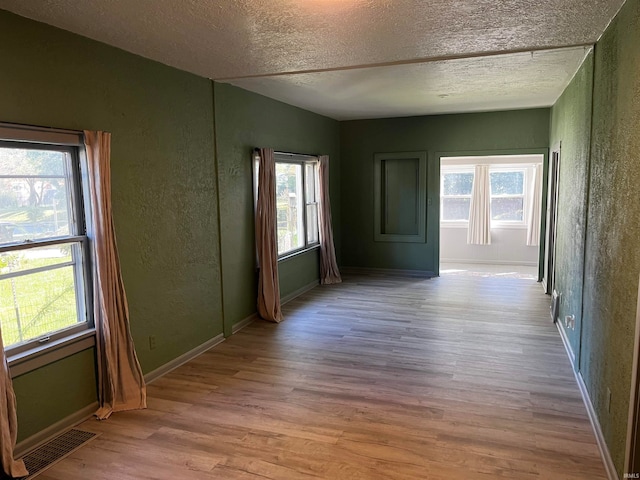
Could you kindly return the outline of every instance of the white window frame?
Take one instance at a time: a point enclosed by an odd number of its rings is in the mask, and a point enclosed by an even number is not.
[[[304,245],[278,255],[278,262],[311,250],[317,249],[320,245],[319,238],[319,211],[320,207],[319,198],[320,189],[319,184],[319,158],[316,156],[304,155],[280,152],[274,152],[275,163],[294,164],[301,165],[302,177],[302,193],[303,199],[302,203],[303,209],[302,218]],[[317,205],[317,219],[316,217],[318,236],[318,240],[314,242],[308,242],[308,226],[310,222],[307,216],[307,205]],[[315,202],[308,202],[306,192],[306,165],[312,165],[315,173]],[[254,189],[254,212],[257,205],[259,170],[259,155],[254,151],[253,161]],[[277,236],[277,210],[276,213],[276,238]]]
[[[519,163],[509,164],[491,164],[489,170],[489,175],[498,172],[524,172],[524,186],[522,195],[491,195],[490,199],[497,198],[516,198],[523,197],[523,220],[502,221],[491,219],[491,227],[505,229],[523,229],[527,228],[528,216],[532,199],[531,184],[535,171],[535,164],[527,163],[517,164]],[[443,219],[443,198],[471,198],[471,195],[444,195],[444,175],[454,173],[471,173],[475,175],[475,164],[468,164],[466,165],[442,165],[440,177],[440,223],[445,227],[450,228],[454,227],[464,228],[468,228],[468,220],[447,220]]]
[[[450,220],[444,219],[444,199],[449,198],[453,199],[466,198],[471,199],[472,195],[471,193],[467,195],[446,195],[444,192],[444,178],[446,174],[458,174],[462,173],[475,175],[474,165],[457,165],[453,166],[441,166],[440,183],[440,221],[447,227],[459,227],[467,228],[469,220]]]
[[[313,157],[293,154],[279,153],[275,153],[275,164],[291,164],[300,165],[302,177],[301,181],[302,209],[302,234],[304,241],[301,247],[295,248],[282,253],[278,253],[278,259],[279,261],[319,247],[319,234],[317,242],[308,242],[308,226],[310,222],[307,213],[307,205],[315,204],[319,206],[319,202],[308,202],[306,191],[306,165],[312,165],[315,173],[315,196],[318,201],[319,192],[318,174],[319,172],[319,161],[317,157]],[[276,237],[277,235],[277,224],[276,226]],[[319,233],[319,224],[317,227]],[[316,219],[317,223],[320,220]]]
[[[47,128],[31,127],[8,124],[0,124],[0,146],[7,147],[62,151],[70,155],[69,192],[72,202],[71,214],[74,218],[68,235],[43,239],[36,239],[4,244],[0,249],[1,253],[27,250],[40,247],[72,243],[78,243],[80,252],[70,263],[74,268],[78,322],[69,327],[54,331],[22,343],[10,346],[5,349],[12,376],[18,376],[91,347],[95,345],[95,327],[93,319],[92,254],[89,189],[83,138],[81,133]],[[60,264],[50,267],[41,267],[38,271],[60,268]],[[9,274],[14,277],[36,272],[29,270],[22,273]],[[1,278],[7,278],[6,274]]]
[[[492,210],[491,213],[491,226],[502,228],[527,228],[527,224],[530,200],[530,183],[532,172],[530,165],[522,164],[507,164],[503,165],[491,165],[489,171],[489,177],[493,173],[498,173],[523,172],[523,193],[516,195],[509,194],[495,195],[491,191],[490,202],[495,198],[523,198],[523,216],[522,220],[494,220]]]

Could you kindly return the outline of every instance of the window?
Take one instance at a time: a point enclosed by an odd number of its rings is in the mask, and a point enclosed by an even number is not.
[[[318,160],[296,160],[294,155],[290,159],[282,155],[276,155],[276,208],[278,251],[278,255],[281,256],[316,245],[319,241],[318,212]]]
[[[89,312],[88,252],[78,146],[6,141],[0,141],[0,299],[0,319],[5,349],[12,355],[77,333],[90,327]]]
[[[505,222],[514,222],[521,223],[525,222],[525,170],[501,169],[493,169],[490,173],[491,197],[491,217],[492,221]]]
[[[443,170],[441,177],[441,201],[441,221],[468,221],[470,206],[474,174],[472,169],[461,169],[459,168],[454,171],[449,171]]]
[[[526,196],[534,194],[528,187],[534,173],[532,165],[502,164],[492,164],[490,168],[490,203],[492,224],[500,224],[504,227],[512,226],[520,227],[525,225],[527,217],[526,211],[531,200]],[[453,223],[468,223],[475,165],[465,165],[452,165],[442,166],[441,173],[441,221]]]

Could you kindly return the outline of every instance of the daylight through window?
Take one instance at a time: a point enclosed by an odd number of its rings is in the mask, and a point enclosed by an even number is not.
[[[490,172],[491,197],[491,219],[496,221],[507,222],[525,222],[524,210],[525,204],[525,170],[506,170],[504,171],[494,171]]]
[[[442,194],[441,211],[441,220],[446,221],[468,221],[471,197],[474,175],[473,170],[468,171],[444,172],[442,178],[441,190]]]
[[[283,159],[276,155],[276,209],[278,248],[278,255],[282,256],[318,244],[319,240],[318,225],[318,160],[303,160]]]
[[[527,186],[530,182],[534,171],[532,167],[495,165],[490,167],[490,198],[491,218],[492,222],[500,224],[524,225],[526,221],[526,212],[528,203],[527,194],[532,195]],[[474,165],[469,165],[443,167],[441,177],[441,222],[468,222],[474,177]]]
[[[0,319],[5,349],[25,349],[87,328],[85,277],[87,240],[84,220],[77,147],[22,143],[0,142],[0,299]]]

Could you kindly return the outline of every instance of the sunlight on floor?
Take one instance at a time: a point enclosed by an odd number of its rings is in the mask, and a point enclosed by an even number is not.
[[[477,264],[447,263],[441,263],[440,268],[440,276],[449,276],[453,275],[462,276],[497,277],[526,279],[536,281],[537,279],[537,266],[513,265],[499,265]]]

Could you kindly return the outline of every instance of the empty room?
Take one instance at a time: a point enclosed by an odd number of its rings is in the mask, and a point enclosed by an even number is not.
[[[640,0],[450,1],[285,0],[279,1],[0,1],[0,338],[3,344],[0,414],[2,478],[79,479],[479,479],[584,480],[640,478],[640,318],[638,306],[640,263]]]

